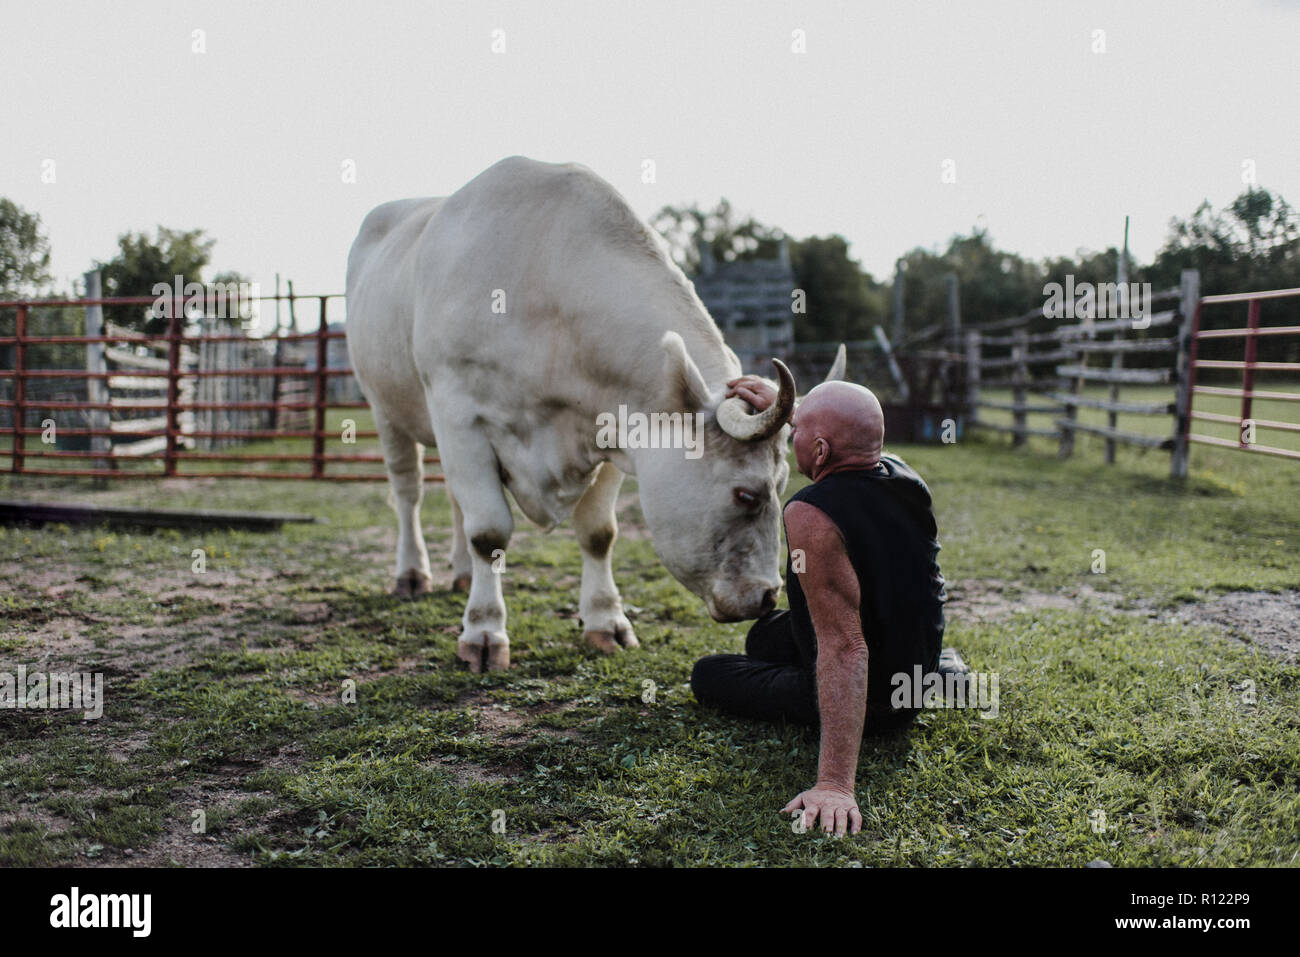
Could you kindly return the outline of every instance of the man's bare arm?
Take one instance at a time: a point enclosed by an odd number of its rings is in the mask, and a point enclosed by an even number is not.
[[[821,730],[819,770],[816,786],[791,802],[786,811],[805,808],[805,823],[812,825],[820,812],[823,830],[858,832],[862,820],[855,801],[856,768],[865,719],[868,654],[860,618],[860,588],[838,528],[821,509],[802,502],[791,502],[784,511],[789,548],[803,550],[805,572],[798,573],[817,638],[817,683]]]

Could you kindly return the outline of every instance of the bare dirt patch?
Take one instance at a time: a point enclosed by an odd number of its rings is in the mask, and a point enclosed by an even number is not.
[[[1020,612],[1050,609],[1115,610],[1126,600],[1121,595],[1097,590],[1086,584],[1053,592],[1036,591],[998,580],[978,579],[947,583],[948,600],[944,609],[950,619],[960,616],[977,620],[995,620],[1008,617]]]
[[[6,832],[13,829],[16,824],[35,825],[45,834],[51,836],[61,834],[67,831],[69,823],[66,818],[55,814],[36,804],[24,804],[20,812],[0,812],[0,832]]]
[[[517,740],[528,736],[520,729],[531,720],[532,714],[529,709],[520,708],[494,701],[483,691],[473,691],[461,696],[457,703],[457,708],[469,708],[474,712],[478,732],[493,739],[504,740]]]
[[[113,576],[113,581],[78,577],[76,564],[52,562],[34,573],[11,562],[0,565],[0,576],[8,572],[40,596],[40,610],[0,626],[0,636],[18,641],[30,664],[47,669],[100,670],[138,676],[190,664],[202,654],[237,640],[231,629],[245,614],[279,607],[288,601],[304,627],[320,626],[330,620],[333,607],[327,602],[286,599],[279,590],[282,580],[274,569],[256,567],[211,569],[199,576],[188,572],[188,568],[144,575],[144,569],[126,569]]]
[[[464,786],[472,784],[501,784],[509,781],[518,775],[515,771],[485,768],[481,765],[458,758],[444,756],[427,762],[428,766],[436,767],[454,778],[458,785]]]
[[[1100,591],[1086,584],[1051,592],[1026,589],[1012,583],[992,579],[948,582],[947,620],[996,621],[1023,612],[1056,609],[1111,612],[1136,615],[1159,621],[1212,626],[1231,639],[1256,647],[1283,660],[1300,660],[1300,589],[1284,592],[1236,591],[1185,603],[1173,610],[1161,606],[1155,600],[1142,598],[1134,600],[1117,593]]]
[[[470,708],[475,715],[476,727],[479,733],[507,744],[525,740],[537,733],[539,723],[543,723],[548,716],[558,716],[579,707],[579,703],[572,701],[551,702],[547,701],[523,705],[509,705],[493,701],[485,692],[473,691],[461,695],[456,704],[456,708]],[[567,736],[580,734],[578,730],[565,728],[564,732]]]
[[[251,790],[241,786],[249,776],[265,769],[291,769],[300,765],[304,753],[296,746],[288,746],[254,760],[234,760],[217,766],[196,780],[174,789],[169,796],[174,804],[162,831],[147,847],[121,850],[107,849],[96,859],[78,859],[75,863],[96,866],[165,867],[170,866],[201,867],[250,867],[253,863],[250,853],[233,850],[225,842],[228,836],[251,833],[273,825],[279,801],[270,791]],[[268,809],[251,819],[242,816],[241,806],[251,798],[262,798],[268,801]],[[204,811],[206,825],[216,833],[194,833],[195,810]],[[224,817],[237,816],[228,830],[224,824]]]
[[[146,848],[106,849],[94,859],[79,859],[74,863],[104,867],[166,867],[173,866],[196,867],[252,867],[251,856],[234,851],[223,843],[221,837],[214,834],[194,833],[195,810],[211,816],[217,810],[233,811],[242,801],[256,793],[228,788],[214,782],[204,782],[173,790],[174,809],[165,822],[161,831]],[[240,832],[250,829],[249,825],[241,823]],[[268,792],[261,792],[264,797],[272,797]]]
[[[214,618],[207,629],[199,619],[179,626],[115,625],[111,636],[101,641],[85,631],[85,623],[82,619],[58,617],[28,633],[28,647],[32,652],[29,669],[37,665],[45,670],[112,671],[138,676],[148,675],[160,669],[180,667],[190,662],[200,652],[218,646],[225,623]]]
[[[1300,590],[1277,593],[1245,591],[1231,592],[1181,607],[1172,617],[1192,623],[1214,625],[1230,637],[1261,649],[1274,656],[1292,661],[1300,660]]]

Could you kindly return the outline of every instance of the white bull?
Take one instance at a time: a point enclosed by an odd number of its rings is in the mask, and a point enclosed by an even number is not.
[[[470,589],[456,654],[475,670],[509,668],[509,646],[500,574],[513,525],[506,488],[525,515],[547,529],[572,516],[583,559],[579,611],[587,641],[606,652],[637,645],[610,570],[611,547],[616,535],[615,501],[625,473],[637,476],[642,507],[657,553],[671,574],[702,599],[715,620],[753,619],[773,607],[779,588],[779,498],[788,477],[786,421],[794,403],[794,382],[778,362],[779,399],[763,414],[723,393],[742,368],[684,275],[667,256],[662,243],[611,186],[583,166],[546,164],[515,156],[498,162],[448,198],[404,199],[379,206],[366,217],[348,258],[347,340],[355,373],[374,413],[399,520],[395,592],[413,595],[430,590],[430,567],[420,523],[422,446],[438,446],[454,522],[450,559],[456,588]],[[702,445],[693,449],[617,446],[604,428],[621,409],[626,414],[680,413],[703,425]]]

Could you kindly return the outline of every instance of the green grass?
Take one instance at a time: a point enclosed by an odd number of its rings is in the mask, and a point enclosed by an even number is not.
[[[858,779],[865,831],[849,841],[795,833],[778,809],[815,779],[818,738],[805,729],[735,720],[698,708],[686,683],[696,657],[742,647],[743,625],[719,625],[661,568],[644,536],[619,540],[614,569],[644,648],[606,659],[580,645],[576,618],[578,550],[568,531],[544,537],[521,519],[505,575],[515,669],[504,675],[472,676],[452,664],[464,596],[440,593],[414,603],[387,597],[394,523],[383,485],[261,482],[129,482],[100,491],[73,480],[4,480],[4,497],[313,513],[323,521],[275,532],[150,533],[63,526],[0,528],[0,671],[47,660],[106,673],[107,706],[100,722],[60,712],[0,712],[0,864],[253,862],[262,865],[1082,865],[1098,857],[1117,865],[1292,865],[1300,852],[1300,669],[1203,627],[1091,607],[1020,611],[991,622],[950,614],[948,638],[977,669],[1000,675],[999,717],[986,720],[973,711],[928,711],[908,733],[863,742]],[[1116,606],[1169,607],[1226,590],[1290,590],[1300,579],[1300,469],[1290,462],[1196,446],[1186,487],[1167,480],[1168,455],[1121,449],[1116,466],[1101,465],[1101,441],[1082,437],[1074,459],[1060,463],[1046,440],[1012,452],[1001,442],[969,437],[953,446],[896,448],[932,485],[943,545],[940,560],[954,591],[978,584],[1010,594],[1092,588],[1116,593]],[[436,563],[445,556],[447,501],[433,486],[424,509]],[[190,572],[194,547],[208,555],[204,577]],[[206,812],[207,834],[191,833],[194,810]],[[1095,548],[1106,550],[1106,574],[1092,574]],[[622,511],[625,524],[640,521],[634,503]],[[1089,826],[1104,811],[1104,833]]]

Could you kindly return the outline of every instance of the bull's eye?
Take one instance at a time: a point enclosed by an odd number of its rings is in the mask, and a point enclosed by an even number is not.
[[[751,510],[757,507],[759,503],[759,496],[743,488],[735,488],[733,491],[733,497],[736,503],[744,509]]]

